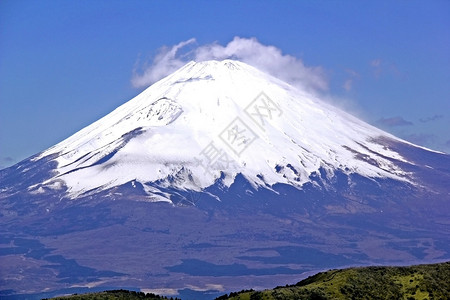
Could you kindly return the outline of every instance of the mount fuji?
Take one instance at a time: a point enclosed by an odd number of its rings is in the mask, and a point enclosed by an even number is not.
[[[39,297],[82,290],[126,287],[198,299],[244,288],[264,288],[295,282],[316,270],[354,265],[385,264],[409,264],[448,260],[450,256],[450,156],[409,143],[370,125],[320,100],[318,96],[292,86],[239,61],[225,60],[189,63],[102,118],[54,146],[15,165],[0,171],[0,296],[5,297]]]

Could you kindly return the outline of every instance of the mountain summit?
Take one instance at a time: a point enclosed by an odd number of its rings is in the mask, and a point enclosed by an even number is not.
[[[68,197],[73,198],[95,194],[131,182],[140,183],[149,199],[170,201],[169,197],[155,196],[155,184],[199,191],[213,184],[219,177],[228,187],[240,173],[254,186],[271,186],[277,183],[288,184],[300,188],[321,170],[331,177],[337,170],[346,174],[357,174],[369,178],[389,178],[402,181],[412,182],[410,176],[399,164],[410,163],[380,140],[406,143],[386,133],[293,87],[238,61],[226,60],[222,61],[191,62],[174,73],[151,86],[139,95],[96,122],[39,155],[34,161],[50,157],[58,165],[49,177],[28,187],[31,193],[45,192],[46,188],[67,190]]]
[[[56,145],[11,167],[0,171],[0,296],[13,298],[20,294],[33,294],[36,298],[70,292],[81,292],[83,287],[132,287],[159,293],[184,294],[196,299],[208,298],[212,295],[245,288],[263,288],[297,281],[308,273],[323,269],[353,265],[426,263],[450,259],[450,234],[448,229],[450,208],[450,156],[411,144],[374,127],[320,100],[317,96],[294,87],[241,62],[225,60],[219,61],[191,62],[153,85],[109,114]]]

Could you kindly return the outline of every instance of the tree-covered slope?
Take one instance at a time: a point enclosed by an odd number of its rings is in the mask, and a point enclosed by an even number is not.
[[[450,299],[450,262],[438,264],[422,265],[407,267],[375,267],[353,268],[341,270],[332,270],[314,275],[292,286],[278,287],[272,290],[256,291],[244,291],[222,296],[216,299],[246,299],[250,300],[257,299],[431,299]]]
[[[170,298],[153,294],[154,293],[147,293],[131,291],[120,289],[122,290],[114,290],[95,293],[82,294],[78,295],[76,294],[69,296],[56,297],[51,299],[52,300],[112,300],[170,300],[178,300],[178,298]]]

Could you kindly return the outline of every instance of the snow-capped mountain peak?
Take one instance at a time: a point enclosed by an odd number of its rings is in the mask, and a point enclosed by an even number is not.
[[[154,84],[137,96],[104,117],[42,153],[36,160],[53,154],[58,165],[54,176],[42,183],[32,186],[30,190],[37,190],[43,186],[53,186],[57,183],[68,188],[71,197],[100,191],[132,181],[141,183],[148,194],[154,194],[155,182],[162,186],[176,185],[180,188],[200,190],[212,185],[220,177],[227,186],[231,184],[237,174],[243,174],[253,185],[269,187],[276,183],[285,183],[301,188],[313,174],[323,171],[333,174],[337,169],[347,174],[356,173],[369,178],[384,177],[407,181],[407,175],[394,161],[405,161],[400,155],[378,142],[382,138],[397,139],[392,136],[318,99],[313,95],[295,88],[242,62],[230,60],[218,61],[191,62],[174,73]]]

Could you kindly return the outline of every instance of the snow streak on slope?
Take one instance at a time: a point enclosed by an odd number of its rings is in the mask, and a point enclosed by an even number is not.
[[[338,169],[348,174],[355,173],[371,178],[384,177],[407,181],[407,175],[390,160],[405,161],[399,154],[375,142],[379,137],[396,138],[308,94],[241,62],[225,60],[224,61],[190,62],[176,72],[156,83],[106,116],[41,154],[40,158],[57,153],[58,175],[44,183],[64,182],[73,198],[87,192],[95,192],[132,181],[140,182],[149,194],[154,193],[154,184],[151,188],[145,183],[156,182],[161,186],[175,185],[179,188],[199,190],[212,185],[220,176],[228,186],[240,172],[255,186],[265,186],[283,182],[299,187],[310,180],[310,175],[322,169],[331,175]]]

